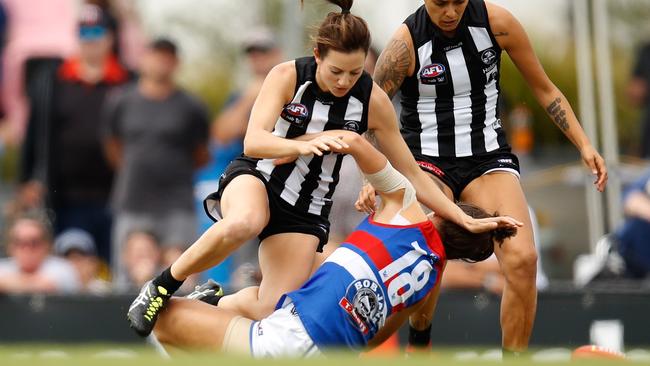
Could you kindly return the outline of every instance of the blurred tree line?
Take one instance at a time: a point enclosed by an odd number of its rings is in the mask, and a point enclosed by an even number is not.
[[[639,110],[630,105],[625,94],[626,83],[629,79],[635,60],[637,48],[644,42],[650,41],[650,0],[627,0],[625,1],[610,1],[609,6],[611,40],[612,70],[616,110],[617,127],[621,154],[636,155],[639,147]],[[533,117],[533,127],[536,147],[571,144],[548,117],[543,107],[538,104],[524,80],[508,57],[504,56],[502,60],[502,70],[501,85],[506,104],[510,108],[522,103],[531,110]],[[572,31],[568,36],[567,53],[547,52],[552,44],[535,50],[547,74],[568,99],[579,117],[577,81],[575,66],[575,44]],[[568,12],[566,20],[572,23],[572,16]],[[597,70],[594,63],[594,73]],[[538,37],[530,35],[533,39]]]

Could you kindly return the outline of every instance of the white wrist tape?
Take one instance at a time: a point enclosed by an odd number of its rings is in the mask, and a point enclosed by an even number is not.
[[[416,192],[412,184],[402,174],[392,167],[389,161],[386,166],[378,172],[371,174],[364,174],[369,183],[379,192],[390,193],[403,189],[405,190],[403,200],[403,207],[405,208],[412,204],[416,199]]]

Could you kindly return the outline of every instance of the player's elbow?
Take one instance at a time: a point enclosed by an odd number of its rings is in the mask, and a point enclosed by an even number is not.
[[[245,155],[250,157],[257,158],[261,158],[260,154],[261,154],[263,150],[260,143],[260,139],[256,135],[254,132],[250,132],[245,135],[243,146],[243,151]]]

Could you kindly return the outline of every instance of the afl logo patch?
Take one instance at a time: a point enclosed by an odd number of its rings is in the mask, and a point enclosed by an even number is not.
[[[481,53],[481,58],[482,62],[486,65],[490,65],[495,62],[496,57],[496,53],[493,49],[489,48],[491,49],[487,49]]]
[[[298,103],[291,103],[284,107],[281,113],[281,118],[285,120],[290,123],[299,127],[304,127],[309,114],[307,107],[305,105]]]
[[[350,321],[364,334],[371,332],[375,332],[384,325],[387,314],[387,307],[381,286],[374,281],[367,279],[361,279],[354,282],[348,287],[345,297],[340,299],[339,304],[350,316]]]
[[[424,67],[420,72],[420,80],[422,84],[431,85],[435,85],[442,84],[446,83],[446,67],[442,64],[436,63]]]
[[[358,121],[350,120],[346,121],[343,127],[344,130],[346,130],[359,133],[358,132],[360,131],[360,126]]]

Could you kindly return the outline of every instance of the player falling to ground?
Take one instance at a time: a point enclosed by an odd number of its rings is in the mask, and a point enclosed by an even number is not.
[[[512,154],[501,125],[498,103],[501,53],[505,50],[520,71],[538,100],[561,130],[578,149],[590,172],[594,174],[596,188],[603,192],[608,178],[604,161],[587,138],[566,98],[547,76],[535,54],[523,27],[506,9],[482,0],[424,0],[424,4],[400,26],[378,60],[375,73],[376,82],[392,98],[400,89],[402,109],[402,135],[419,164],[443,190],[449,198],[477,205],[489,211],[496,211],[524,220],[525,226],[510,241],[495,251],[506,279],[502,300],[501,323],[504,350],[521,351],[527,347],[536,311],[536,254],[528,208],[519,180],[519,165],[517,157]],[[362,197],[364,209],[371,209],[374,194],[367,192]],[[411,333],[428,332],[418,321],[413,321]]]
[[[391,163],[412,182],[418,193],[419,201],[443,217],[472,232],[488,231],[511,222],[506,218],[474,219],[446,198],[439,189],[417,165],[399,133],[393,106],[386,95],[363,70],[371,36],[364,20],[349,13],[353,0],[331,0],[342,7],[342,12],[330,12],[318,30],[314,55],[277,65],[267,76],[252,111],[244,143],[245,155],[231,163],[220,181],[219,190],[206,201],[209,213],[215,216],[216,201],[220,201],[221,218],[211,227],[165,271],[144,287],[128,311],[128,318],[132,327],[142,336],[150,333],[160,312],[171,295],[189,275],[205,270],[219,263],[246,241],[256,236],[260,237],[259,260],[263,278],[259,287],[248,288],[220,300],[219,306],[253,319],[260,319],[270,314],[281,295],[298,288],[310,275],[316,251],[327,242],[331,198],[338,181],[343,154],[328,152],[349,146],[337,135],[329,135],[323,131],[346,130],[354,137],[368,130],[373,131],[383,152]],[[296,161],[277,166],[273,159],[297,155]],[[357,141],[353,137],[349,144],[354,145]]]
[[[229,311],[194,300],[173,298],[165,311],[161,313],[154,330],[156,336],[162,344],[181,348],[198,348],[246,353],[258,357],[313,356],[330,349],[349,349],[358,351],[368,346],[378,345],[397,330],[410,316],[431,320],[434,306],[442,272],[448,259],[479,261],[486,259],[493,253],[494,245],[515,234],[517,225],[512,219],[512,226],[474,235],[458,225],[434,215],[430,221],[415,199],[415,191],[411,183],[390,164],[370,143],[347,131],[330,131],[331,136],[349,134],[355,143],[340,151],[352,154],[368,180],[382,196],[382,206],[374,214],[366,218],[345,241],[298,290],[289,292],[280,299],[274,312],[266,318],[256,321],[236,315]],[[461,204],[462,209],[468,214],[478,218],[491,217],[478,207]]]

